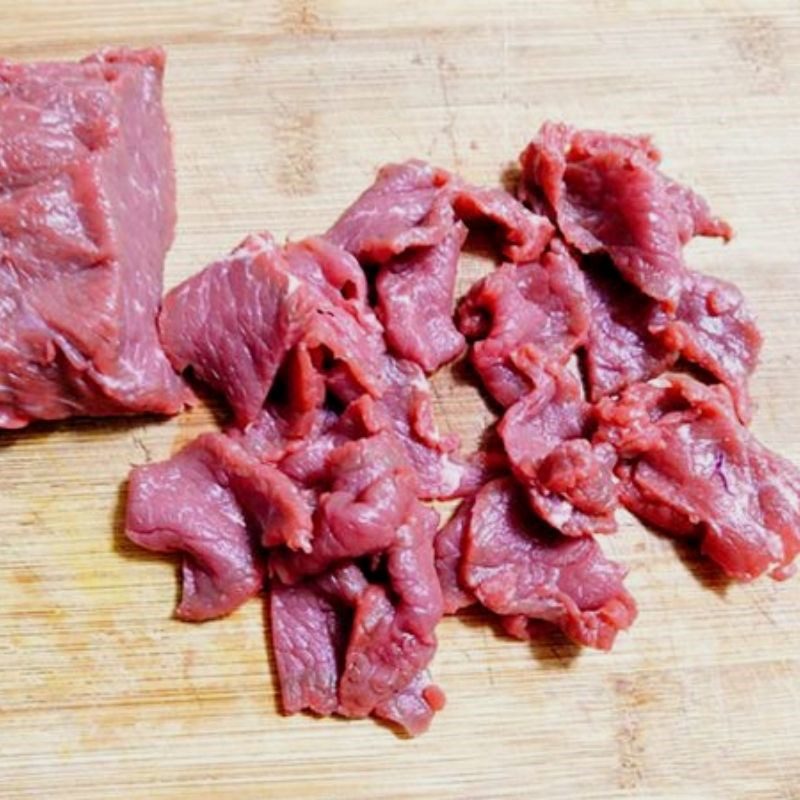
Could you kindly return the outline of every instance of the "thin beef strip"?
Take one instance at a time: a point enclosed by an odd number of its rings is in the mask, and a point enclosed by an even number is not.
[[[692,271],[686,277],[682,294],[674,317],[663,313],[651,322],[650,331],[670,350],[680,354],[683,359],[700,367],[725,384],[731,392],[740,418],[745,424],[752,418],[752,405],[748,390],[748,381],[756,366],[762,342],[762,337],[740,291],[731,283]]]
[[[585,276],[591,311],[591,323],[584,346],[585,368],[590,400],[595,401],[606,395],[620,391],[629,385],[658,375],[674,364],[678,357],[677,349],[669,346],[650,329],[667,318],[657,302],[643,294],[635,287],[625,281],[613,267],[602,263],[606,256],[591,259],[591,264],[585,264]]]
[[[531,389],[530,364],[565,363],[588,334],[590,323],[590,310],[582,273],[564,246],[556,240],[539,261],[520,265],[504,265],[473,285],[459,305],[457,318],[459,329],[473,342],[471,359],[487,391],[504,407],[511,405]]]
[[[262,407],[285,355],[300,339],[313,310],[305,294],[297,291],[299,282],[292,277],[281,252],[270,235],[248,236],[229,256],[212,264],[174,289],[166,296],[160,318],[161,337],[173,364],[180,372],[191,366],[196,376],[224,394],[233,409],[237,423],[243,426],[253,421]]]
[[[627,629],[636,617],[636,604],[621,582],[626,571],[619,565],[606,559],[596,541],[591,536],[563,537],[527,511],[522,491],[510,477],[487,483],[476,496],[464,538],[463,554],[460,565],[460,579],[475,595],[480,603],[495,613],[507,617],[522,617],[545,621],[556,625],[578,643],[606,650],[610,649],[618,631]],[[514,627],[519,628],[519,618]]]
[[[702,550],[731,577],[747,581],[767,572],[778,579],[791,575],[791,564],[800,549],[800,472],[792,464],[763,446],[736,418],[729,392],[724,386],[706,386],[688,377],[676,376],[630,387],[618,398],[605,398],[595,408],[599,427],[594,439],[613,443],[621,459],[617,472],[621,480],[620,497],[624,505],[644,521],[673,535],[698,538]]]
[[[690,190],[666,178],[658,169],[660,156],[647,137],[626,137],[595,131],[578,131],[563,124],[545,123],[520,157],[523,172],[522,195],[534,198],[551,213],[567,242],[583,253],[607,252],[623,277],[647,295],[674,309],[679,302],[685,270],[682,247],[693,235],[720,236],[727,240],[733,235],[727,224],[712,216],[704,200]]]
[[[617,490],[612,471],[616,460],[614,449],[605,443],[593,444],[586,438],[589,432],[589,404],[584,401],[580,384],[572,374],[561,369],[551,373],[541,370],[536,388],[506,411],[499,428],[514,474],[525,488],[531,508],[548,523],[566,535],[577,536],[593,533],[608,533],[616,530],[614,512],[617,506]]]

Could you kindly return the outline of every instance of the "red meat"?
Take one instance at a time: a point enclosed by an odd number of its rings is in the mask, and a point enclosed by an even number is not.
[[[666,178],[657,168],[661,157],[646,137],[626,137],[594,131],[577,131],[563,124],[545,123],[520,157],[523,171],[523,194],[541,199],[554,218],[566,241],[584,253],[607,252],[624,278],[646,294],[674,309],[679,301],[685,270],[681,247],[694,235],[720,236],[728,240],[732,234],[727,224],[711,216],[705,201],[690,190]]]
[[[589,406],[583,399],[580,384],[571,374],[561,371],[550,374],[543,371],[540,375],[537,387],[506,411],[499,428],[513,472],[525,488],[531,507],[539,516],[564,534],[576,536],[592,533],[609,533],[616,529],[614,514],[617,504],[617,490],[613,476],[613,468],[616,460],[613,448],[605,444],[593,444],[588,441]]]
[[[673,535],[699,537],[701,549],[731,577],[747,581],[769,571],[776,578],[786,577],[800,548],[800,472],[790,463],[766,448],[737,420],[728,390],[721,386],[707,387],[687,377],[672,377],[653,384],[632,385],[619,399],[605,399],[597,407],[599,426],[595,439],[612,442],[620,454],[621,502],[646,522]]]
[[[495,613],[505,616],[518,615],[555,624],[576,642],[601,649],[610,649],[618,631],[629,628],[636,616],[636,604],[621,582],[626,571],[617,564],[606,559],[595,540],[590,537],[563,537],[542,523],[525,509],[524,497],[511,478],[491,481],[477,494],[466,534],[461,564],[461,579],[475,594],[479,602]]]
[[[171,368],[158,341],[155,320],[160,302],[164,256],[172,241],[175,222],[175,188],[170,136],[160,99],[165,59],[163,50],[106,50],[79,63],[13,64],[0,60],[0,428],[19,428],[34,420],[151,412],[175,414],[193,397]]]

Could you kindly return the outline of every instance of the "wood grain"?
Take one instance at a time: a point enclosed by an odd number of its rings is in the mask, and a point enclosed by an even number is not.
[[[641,618],[610,655],[579,651],[558,638],[532,646],[501,639],[479,616],[445,621],[434,672],[450,699],[427,736],[409,742],[374,724],[278,716],[259,601],[221,622],[193,627],[170,620],[176,585],[174,566],[131,549],[120,534],[124,483],[130,464],[163,458],[214,421],[204,407],[171,421],[77,422],[0,435],[0,796],[7,798],[684,798],[762,800],[800,798],[800,580],[727,586],[710,566],[628,521],[607,548],[631,566],[629,583],[640,602]],[[104,44],[162,42],[168,49],[167,104],[175,135],[181,209],[177,239],[168,261],[167,284],[174,285],[254,229],[295,237],[324,229],[384,161],[417,155],[492,184],[545,117],[611,129],[651,131],[666,154],[667,170],[702,191],[739,232],[732,244],[696,243],[690,250],[692,265],[739,282],[761,319],[767,345],[753,389],[760,405],[754,428],[770,444],[800,463],[796,337],[800,333],[797,240],[800,174],[800,6],[793,2],[487,2],[257,1],[197,2],[0,2],[0,54],[13,59],[73,58]],[[444,374],[435,380],[442,425],[473,438],[488,416],[475,392]],[[474,259],[465,264],[464,280],[487,266]]]

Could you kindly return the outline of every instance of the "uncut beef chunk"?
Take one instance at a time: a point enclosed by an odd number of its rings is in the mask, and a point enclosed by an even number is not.
[[[583,253],[607,252],[625,279],[649,296],[664,303],[667,308],[675,308],[679,301],[685,269],[681,247],[695,235],[731,237],[730,226],[711,215],[705,201],[690,190],[666,178],[658,169],[660,156],[647,137],[626,137],[595,131],[577,131],[563,124],[545,123],[520,157],[523,173],[522,194],[538,207],[544,207],[553,217],[566,241]]]
[[[728,390],[721,386],[706,386],[687,377],[673,377],[649,384],[634,384],[619,399],[604,398],[595,409],[599,426],[594,438],[614,444],[621,459],[617,471],[621,480],[620,497],[624,505],[643,520],[673,535],[699,538],[701,549],[732,578],[748,580],[768,571],[778,579],[790,575],[791,565],[800,548],[800,472],[789,462],[767,449],[737,420]]]
[[[474,284],[459,305],[457,316],[458,328],[472,341],[471,359],[487,391],[505,408],[529,391],[532,385],[531,368],[550,362],[565,363],[586,337],[590,326],[590,309],[582,273],[563,245],[556,241],[551,250],[544,254],[539,261],[518,265],[506,264]]]
[[[0,297],[0,428],[19,428],[34,420],[150,412],[175,414],[192,396],[171,368],[159,344],[155,322],[161,296],[164,256],[172,241],[175,222],[175,190],[170,135],[160,98],[165,58],[163,50],[105,50],[78,63],[13,64],[0,60]]]
[[[617,490],[612,471],[616,460],[614,449],[605,443],[592,444],[586,437],[590,431],[589,404],[584,401],[579,381],[567,371],[559,370],[552,373],[541,371],[535,389],[508,409],[500,423],[499,430],[514,474],[525,488],[531,508],[553,527],[570,536],[613,532],[616,528],[614,513],[617,506]]]
[[[762,342],[761,335],[740,291],[731,283],[692,271],[685,279],[684,286],[674,317],[663,313],[651,322],[650,330],[666,348],[680,354],[683,359],[700,367],[727,385],[732,394],[740,419],[746,423],[752,418],[752,405],[748,390],[748,381],[756,366]]]
[[[606,559],[593,537],[563,537],[527,511],[522,491],[510,477],[487,483],[476,496],[465,535],[460,570],[461,580],[473,591],[479,602],[494,613],[515,619],[506,620],[519,636],[521,618],[544,621],[556,625],[578,643],[606,650],[610,649],[618,631],[627,629],[636,617],[636,604],[621,582],[626,571],[619,565]]]

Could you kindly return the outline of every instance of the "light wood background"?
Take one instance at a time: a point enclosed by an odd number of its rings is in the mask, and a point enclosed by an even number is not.
[[[713,569],[628,521],[607,548],[631,566],[629,584],[640,602],[640,620],[610,655],[578,651],[558,638],[533,646],[501,639],[479,617],[444,621],[434,672],[450,698],[427,736],[408,741],[369,721],[353,723],[278,715],[259,601],[221,622],[195,627],[170,620],[176,587],[174,564],[136,552],[121,536],[124,483],[130,464],[164,458],[214,421],[207,407],[175,419],[72,423],[0,435],[0,798],[681,798],[764,800],[800,799],[800,581],[724,587]],[[74,58],[104,44],[163,43],[169,52],[166,100],[176,140],[180,221],[166,276],[170,287],[258,228],[293,237],[324,230],[384,161],[418,156],[492,184],[546,117],[615,130],[652,132],[666,154],[666,169],[701,190],[738,231],[733,243],[702,242],[691,245],[691,264],[739,283],[760,316],[767,344],[753,389],[760,406],[754,427],[769,444],[800,463],[798,355],[800,176],[800,7],[797,2],[471,2],[462,0],[222,2],[56,2],[0,0],[0,54],[11,59]],[[441,424],[472,439],[488,416],[474,392],[441,375],[436,381]],[[465,280],[485,266],[472,259],[465,265]]]

